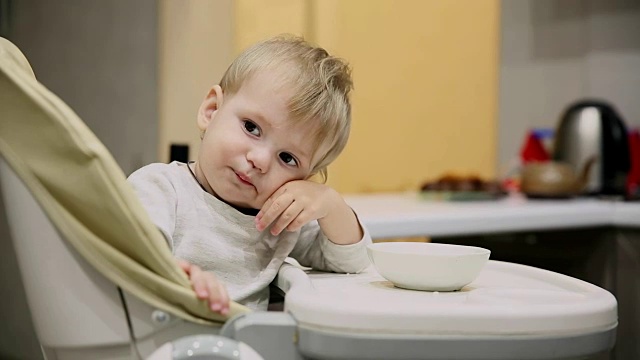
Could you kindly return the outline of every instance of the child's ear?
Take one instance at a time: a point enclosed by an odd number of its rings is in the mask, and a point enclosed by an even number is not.
[[[219,85],[215,85],[210,89],[205,98],[202,102],[198,110],[197,119],[198,128],[204,132],[215,115],[218,109],[222,106],[223,98],[223,93],[221,88]]]

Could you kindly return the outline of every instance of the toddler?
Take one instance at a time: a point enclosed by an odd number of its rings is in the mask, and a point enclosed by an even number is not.
[[[152,219],[166,238],[179,264],[188,275],[199,298],[208,300],[212,311],[227,314],[230,299],[258,310],[266,310],[269,298],[269,285],[287,256],[293,257],[303,265],[326,271],[357,273],[369,265],[365,246],[372,241],[352,210],[334,189],[308,179],[317,173],[326,181],[326,168],[342,151],[348,139],[351,113],[349,98],[352,82],[348,64],[297,37],[281,36],[254,45],[238,56],[226,71],[220,83],[211,88],[198,109],[197,122],[202,140],[196,162],[147,165],[130,175],[129,180]]]

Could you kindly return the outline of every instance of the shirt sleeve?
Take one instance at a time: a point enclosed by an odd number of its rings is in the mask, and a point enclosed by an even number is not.
[[[330,241],[323,233],[317,221],[310,222],[302,228],[299,239],[291,252],[290,256],[297,260],[301,265],[309,266],[316,270],[337,272],[342,273],[359,273],[371,265],[370,261],[368,257],[366,248],[368,244],[372,243],[368,230],[357,220],[363,231],[363,238],[355,244],[343,245],[336,244]]]
[[[158,228],[164,236],[172,252],[178,244],[174,244],[173,235],[175,230],[177,197],[175,189],[169,178],[159,171],[158,165],[165,165],[163,164],[153,164],[144,167],[136,171],[129,176],[127,180],[133,187],[139,199],[146,210],[152,221]]]

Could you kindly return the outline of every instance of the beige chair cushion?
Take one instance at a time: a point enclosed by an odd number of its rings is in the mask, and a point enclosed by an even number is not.
[[[184,272],[176,265],[164,238],[151,222],[122,171],[105,147],[74,112],[62,101],[36,80],[27,60],[16,46],[0,37],[0,153],[32,193],[59,232],[84,258],[106,277],[125,290],[152,306],[193,322],[216,325],[224,322],[226,318],[210,311],[206,302],[197,299]],[[249,310],[245,307],[232,302],[229,317]]]

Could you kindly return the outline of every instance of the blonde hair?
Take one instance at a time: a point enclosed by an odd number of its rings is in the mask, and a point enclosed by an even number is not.
[[[245,50],[234,60],[221,79],[220,85],[225,94],[234,94],[239,91],[243,83],[258,72],[266,70],[278,70],[284,85],[290,86],[293,95],[287,104],[293,121],[309,125],[314,153],[314,158],[319,155],[312,167],[311,174],[319,173],[325,183],[328,177],[327,166],[335,160],[345,147],[349,136],[351,117],[351,109],[349,94],[353,87],[350,66],[343,60],[332,56],[322,48],[311,45],[302,38],[288,35],[282,35],[258,43]]]

